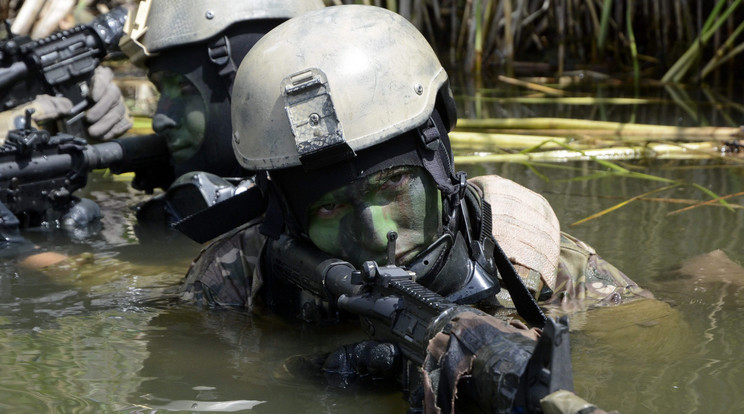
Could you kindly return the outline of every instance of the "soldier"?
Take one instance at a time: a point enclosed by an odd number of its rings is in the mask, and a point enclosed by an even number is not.
[[[152,123],[153,131],[166,137],[172,165],[135,177],[133,185],[137,189],[168,188],[176,177],[195,171],[201,171],[223,177],[245,177],[250,173],[240,167],[231,152],[230,104],[232,83],[239,64],[258,39],[281,22],[310,10],[324,7],[322,0],[201,1],[175,2],[145,0],[140,2],[136,14],[128,21],[125,38],[120,42],[120,46],[134,64],[147,69],[148,76],[161,94]],[[142,219],[158,213],[162,206],[161,198],[141,208],[138,218]]]
[[[183,177],[173,185],[188,185],[192,182],[216,182],[228,190],[229,184],[218,177],[244,177],[250,174],[237,163],[230,147],[230,95],[233,79],[238,66],[247,52],[261,36],[283,21],[308,11],[324,7],[322,0],[287,0],[235,1],[231,0],[178,2],[142,0],[135,13],[130,13],[120,46],[134,64],[147,69],[148,76],[161,94],[152,123],[153,131],[166,136],[172,164],[157,167],[136,175],[132,183],[134,188],[144,190],[159,188],[168,189],[177,177]],[[110,124],[111,116],[100,115],[102,104],[115,98],[121,101],[120,91],[112,81],[110,70],[106,69],[100,77],[97,70],[92,91],[94,98],[100,89],[103,97],[117,92],[116,97],[103,99],[88,111],[88,119],[92,122],[91,114],[96,114],[102,120],[91,124],[90,131],[105,130],[104,138],[114,131],[101,123],[106,120]],[[175,220],[174,205],[165,203],[165,193],[137,206],[137,219],[143,223],[154,223],[157,230]],[[88,200],[75,205],[62,221],[72,223],[75,227],[94,228],[101,214],[96,204]],[[49,97],[34,103],[43,119],[58,117],[68,109],[63,98]],[[13,255],[17,229],[12,225],[0,235],[11,248],[6,250],[7,255]],[[54,255],[54,261],[63,256]]]
[[[90,83],[90,98],[92,105],[85,112],[88,137],[94,140],[109,140],[124,134],[132,125],[129,113],[124,103],[120,90],[113,81],[114,75],[110,67],[98,66],[95,70]],[[51,123],[69,114],[73,107],[71,100],[63,96],[54,96],[43,94],[38,96],[31,102],[0,113],[0,146],[4,143],[9,130],[26,128],[25,110],[33,110],[32,123]],[[44,220],[51,223],[58,221],[61,228],[73,232],[77,230],[84,234],[92,233],[98,230],[101,215],[99,206],[91,199],[74,197],[67,209],[59,212],[59,216],[49,216]],[[19,221],[4,204],[0,209],[0,256],[14,256],[27,250],[33,245],[25,240],[19,233]],[[40,199],[47,195],[39,193]]]
[[[445,72],[428,43],[414,27],[398,15],[376,7],[347,5],[327,8],[287,21],[262,38],[247,55],[237,74],[232,103],[233,148],[238,161],[245,169],[258,171],[257,184],[268,199],[267,213],[214,241],[197,258],[186,276],[181,297],[204,306],[227,306],[253,309],[260,304],[309,319],[324,312],[317,302],[271,272],[288,259],[272,253],[274,244],[295,239],[309,244],[320,254],[329,254],[359,267],[366,260],[402,265],[416,274],[416,281],[455,302],[500,312],[534,302],[572,311],[600,304],[615,304],[652,295],[602,259],[588,245],[560,231],[557,219],[544,198],[506,179],[493,176],[466,180],[464,173],[456,173],[447,134],[456,123],[455,107]],[[470,373],[466,357],[448,377],[437,361],[460,337],[441,333],[440,341],[431,341],[425,372],[431,383],[426,387],[426,410],[448,412],[454,407],[454,387],[461,376]],[[354,369],[367,370],[364,356],[386,354],[385,345],[363,343],[335,352],[325,363],[326,368],[352,363]],[[524,325],[504,326],[490,320],[489,335],[512,334],[535,338]],[[505,390],[475,386],[481,405],[490,410],[511,409],[486,400]],[[470,347],[476,361],[499,352],[486,335],[484,348]],[[507,255],[523,284],[507,281],[508,266],[501,262]],[[504,282],[516,287],[493,296],[497,270]],[[482,322],[462,323],[477,332]],[[392,246],[386,234],[396,231],[397,241]],[[455,378],[454,383],[442,384],[446,378]],[[589,407],[582,401],[574,410]]]

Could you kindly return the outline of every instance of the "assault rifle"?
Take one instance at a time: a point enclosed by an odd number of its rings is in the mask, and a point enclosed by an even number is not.
[[[56,220],[66,212],[76,200],[72,193],[86,185],[89,170],[108,168],[117,174],[127,172],[144,172],[171,165],[165,138],[158,135],[150,135],[122,138],[89,146],[84,139],[67,134],[50,135],[47,131],[34,129],[30,125],[31,109],[26,114],[26,128],[9,131],[6,141],[0,148],[0,200],[20,221],[21,227],[37,226],[44,221]]]
[[[270,243],[268,251],[271,279],[285,280],[327,303],[330,308],[357,315],[361,320],[364,329],[371,339],[395,344],[405,360],[400,379],[405,386],[412,413],[423,407],[423,387],[421,371],[430,341],[437,333],[449,330],[449,324],[459,315],[470,312],[490,317],[470,306],[458,305],[417,283],[414,274],[394,264],[395,232],[388,235],[388,265],[380,266],[372,261],[365,262],[359,271],[347,262],[327,256],[305,243],[285,235]],[[560,389],[571,391],[573,387],[567,321],[548,319],[537,345],[526,354],[505,352],[501,355],[492,354],[485,363],[489,365],[480,373],[490,378],[470,378],[467,382],[479,384],[483,401],[475,402],[488,410],[499,411],[507,406],[507,412],[540,412],[540,398]],[[498,338],[488,338],[501,349],[523,349],[524,341],[517,343],[512,333],[501,332]]]
[[[88,107],[89,81],[93,75],[95,69],[109,53],[118,50],[118,43],[123,33],[123,28],[127,15],[127,10],[123,7],[118,7],[108,13],[99,15],[89,24],[76,26],[71,29],[58,32],[40,40],[33,40],[27,36],[15,36],[11,33],[9,24],[6,22],[7,39],[0,42],[0,110],[4,111],[33,100],[39,93],[66,97],[72,101],[73,109],[59,130],[81,137],[87,136],[82,117],[84,110]]]

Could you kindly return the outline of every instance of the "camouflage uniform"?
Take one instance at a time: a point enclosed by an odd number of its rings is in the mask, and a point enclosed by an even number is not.
[[[221,306],[240,307],[252,309],[255,296],[262,284],[259,261],[266,238],[258,232],[262,220],[258,219],[237,228],[206,247],[193,262],[187,274],[185,282],[182,288],[182,299],[206,306]]]
[[[554,292],[549,298],[539,303],[555,313],[568,313],[600,305],[619,304],[635,298],[652,298],[653,294],[641,288],[623,273],[597,255],[589,245],[567,234],[558,232],[537,242],[530,242],[541,246],[551,242],[556,252],[555,262],[541,265],[543,253],[534,247],[522,253],[508,249],[512,240],[505,240],[503,235],[498,234],[498,226],[508,230],[509,225],[497,208],[502,202],[500,197],[492,192],[486,191],[484,198],[494,205],[494,230],[495,236],[532,292],[537,296],[545,285]],[[205,248],[195,260],[188,272],[182,290],[182,298],[204,306],[227,306],[251,309],[254,304],[254,298],[261,286],[263,278],[259,264],[265,237],[259,233],[261,220],[257,219],[223,236]],[[558,227],[548,203],[539,195],[511,181],[497,177],[501,188],[523,201],[530,197],[531,206],[550,210],[546,214],[545,227]],[[509,307],[511,299],[504,290],[498,297],[501,304]],[[482,186],[479,178],[472,180]],[[540,256],[537,260],[526,256]]]
[[[463,312],[448,322],[448,326],[429,341],[422,370],[423,386],[423,411],[428,414],[454,413],[459,378],[473,378],[467,386],[476,403],[487,412],[511,412],[510,405],[516,391],[516,379],[504,373],[518,375],[529,360],[541,331],[535,328],[530,329],[517,320],[506,321],[482,314]],[[555,250],[555,261],[544,260],[552,254],[532,249],[505,248],[516,241],[499,238],[497,226],[509,233],[509,227],[524,228],[526,217],[518,218],[519,213],[499,208],[502,198],[480,180],[474,180],[476,191],[494,206],[494,235],[515,265],[516,269],[536,296],[546,286],[552,289],[553,295],[539,303],[553,313],[567,313],[607,304],[618,304],[636,298],[654,296],[639,287],[623,273],[599,257],[591,247],[567,234],[549,230],[558,224],[544,199],[529,190],[497,176],[500,189],[522,202],[532,197],[533,203],[522,210],[548,208],[535,216],[547,216],[545,222],[527,224],[546,228],[544,238],[526,237],[515,242],[536,247],[554,241],[546,250]],[[183,289],[182,297],[204,306],[230,306],[251,309],[262,282],[260,259],[266,238],[259,233],[260,219],[232,231],[205,248],[190,268]],[[606,413],[599,408],[568,391],[558,390],[542,398],[539,403],[544,411],[558,413]],[[504,290],[497,296],[501,305],[510,306],[508,293]],[[554,274],[543,274],[547,269],[555,269]],[[364,364],[355,364],[356,371]]]

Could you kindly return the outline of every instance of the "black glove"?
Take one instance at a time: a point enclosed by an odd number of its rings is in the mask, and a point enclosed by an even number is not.
[[[398,347],[390,343],[383,343],[370,340],[343,346],[328,355],[322,367],[325,378],[330,385],[341,388],[347,388],[360,378],[379,379],[388,377],[397,372],[400,359]]]
[[[98,204],[88,198],[83,198],[76,201],[62,217],[60,221],[61,227],[65,230],[72,236],[77,239],[82,239],[98,232],[101,228],[100,220],[102,216]]]
[[[425,412],[454,413],[456,399],[472,402],[487,413],[542,412],[540,399],[558,390],[572,391],[573,387],[567,320],[563,319],[558,322],[549,319],[541,332],[529,329],[517,321],[506,322],[485,314],[465,311],[450,321],[448,328],[436,335],[429,343],[424,368]]]
[[[0,203],[0,258],[16,257],[32,251],[36,249],[35,245],[20,235],[19,228],[19,221],[15,215],[2,203]]]

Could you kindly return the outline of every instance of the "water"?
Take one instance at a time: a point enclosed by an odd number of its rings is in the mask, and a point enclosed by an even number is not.
[[[582,175],[598,167],[589,163],[576,163],[576,171],[551,171],[551,182],[545,182],[524,166],[514,164],[482,167],[489,172],[511,178],[545,195],[555,209],[564,230],[588,242],[606,259],[621,269],[639,284],[652,290],[659,299],[671,305],[670,309],[640,309],[640,315],[633,309],[604,309],[573,318],[573,326],[578,329],[572,337],[576,390],[607,409],[617,409],[625,413],[648,412],[707,412],[726,413],[741,412],[744,403],[738,378],[744,370],[738,351],[744,343],[741,307],[744,303],[744,268],[727,265],[719,254],[684,267],[687,260],[721,249],[734,262],[744,264],[744,212],[711,206],[671,215],[670,213],[685,206],[662,201],[637,201],[597,219],[575,226],[568,225],[661,185],[640,180],[617,178],[586,182],[557,182],[563,178]],[[673,163],[645,167],[644,171],[666,177],[698,183],[722,195],[740,191],[744,173],[744,168],[717,167],[688,169]],[[682,188],[653,196],[680,199],[704,199],[699,191]]]
[[[201,246],[168,233],[146,234],[135,225],[130,206],[147,197],[129,190],[128,183],[95,173],[83,195],[98,201],[105,213],[102,232],[77,239],[56,232],[28,231],[26,236],[45,248],[73,255],[92,253],[96,263],[65,271],[41,273],[20,269],[6,260],[0,267],[0,412],[27,413],[123,413],[233,411],[264,413],[361,413],[404,412],[407,407],[395,385],[379,384],[372,388],[332,389],[316,377],[291,376],[282,365],[292,355],[321,353],[362,338],[354,326],[311,327],[288,322],[267,314],[253,315],[236,310],[204,311],[173,302],[173,291]],[[551,180],[547,181],[523,164],[485,164],[462,166],[470,175],[497,174],[510,178],[544,195],[552,203],[564,230],[591,244],[602,256],[655,293],[665,305],[648,308],[625,307],[596,310],[573,318],[572,346],[576,392],[606,409],[617,409],[624,413],[710,412],[725,413],[742,412],[744,401],[738,380],[744,369],[737,351],[743,347],[742,318],[744,271],[718,254],[692,263],[686,261],[720,249],[735,263],[744,264],[744,219],[742,210],[708,206],[670,215],[673,211],[688,205],[659,200],[636,201],[609,214],[573,227],[572,223],[662,185],[637,179],[613,177],[588,181],[566,181],[600,168],[593,162],[561,164],[564,168],[536,167]],[[648,173],[699,184],[721,195],[741,191],[744,172],[740,162],[691,164],[675,162],[636,163],[631,166]],[[505,111],[549,115],[562,111],[581,112],[578,108],[539,108],[491,102],[481,108],[463,99],[460,114],[488,116]],[[702,192],[686,187],[655,194],[655,198],[706,199]],[[684,124],[695,122],[682,111],[669,107],[657,110]],[[609,108],[616,121],[631,116],[627,109]],[[455,91],[459,97],[470,94],[463,88]],[[741,204],[742,196],[728,201]],[[705,120],[717,119],[708,112]]]

